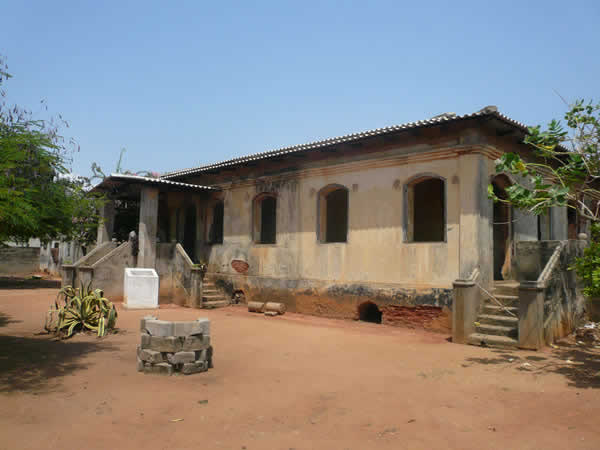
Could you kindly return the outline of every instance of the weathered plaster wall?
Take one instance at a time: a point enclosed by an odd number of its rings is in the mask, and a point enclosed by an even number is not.
[[[373,166],[364,162],[350,162],[309,171],[292,176],[267,178],[231,184],[224,189],[225,213],[224,244],[206,246],[210,272],[227,291],[243,290],[248,300],[283,301],[291,311],[345,318],[355,318],[358,305],[365,301],[373,301],[384,311],[384,322],[403,323],[402,314],[408,314],[402,307],[420,305],[431,307],[423,317],[423,322],[438,322],[448,324],[452,281],[480,266],[486,283],[491,279],[491,202],[487,197],[487,186],[494,162],[482,154],[460,155],[453,154],[442,159],[406,160]],[[405,243],[404,187],[414,176],[433,173],[446,181],[446,241],[431,243]],[[349,230],[347,243],[320,243],[317,237],[318,191],[330,184],[342,185],[349,190]],[[277,243],[272,245],[255,244],[252,239],[252,199],[261,192],[274,192],[277,196]],[[247,261],[249,267],[247,273],[239,274],[230,266],[233,260]]]
[[[124,278],[124,274],[125,268],[136,267],[136,259],[132,254],[130,242],[125,242],[100,259],[91,266],[92,270],[92,287],[103,289],[105,297],[114,302],[123,300]]]
[[[0,247],[0,275],[29,274],[40,270],[40,247]]]
[[[517,265],[519,280],[530,285],[529,291],[533,292],[531,286],[536,285],[536,294],[539,307],[527,311],[531,317],[520,316],[520,321],[526,321],[534,331],[531,335],[538,336],[532,343],[530,348],[537,348],[544,343],[548,344],[559,338],[566,336],[579,324],[583,317],[585,308],[585,299],[581,291],[580,283],[574,271],[569,269],[573,264],[576,257],[581,256],[588,241],[571,240],[561,241],[518,242],[516,246],[518,264]],[[560,251],[558,259],[554,256]],[[531,293],[527,293],[531,299]]]

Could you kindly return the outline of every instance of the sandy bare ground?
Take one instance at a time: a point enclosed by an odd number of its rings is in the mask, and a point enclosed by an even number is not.
[[[139,374],[135,370],[135,348],[139,340],[138,323],[144,312],[120,311],[118,334],[101,340],[83,335],[60,343],[41,333],[42,317],[57,289],[0,289],[0,449],[200,449],[450,449],[597,449],[600,445],[600,370],[599,350],[566,345],[546,352],[503,351],[451,344],[444,335],[364,323],[340,321],[289,314],[274,319],[248,313],[240,306],[205,312],[175,307],[158,310],[160,318],[186,320],[204,316],[212,320],[212,339],[215,349],[214,370],[193,376],[164,377]]]

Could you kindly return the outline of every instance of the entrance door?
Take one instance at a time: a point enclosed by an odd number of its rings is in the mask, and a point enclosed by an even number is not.
[[[500,201],[494,202],[493,209],[493,248],[494,280],[506,280],[511,278],[512,248],[512,236],[513,232],[512,219],[512,209],[509,204]],[[492,183],[495,195],[501,199],[506,199],[507,195],[505,189],[511,184],[509,179],[504,175],[498,175],[493,179]]]
[[[185,214],[183,246],[186,252],[193,262],[196,262],[196,253],[195,255],[196,247],[196,210],[195,206],[190,206],[186,208]]]

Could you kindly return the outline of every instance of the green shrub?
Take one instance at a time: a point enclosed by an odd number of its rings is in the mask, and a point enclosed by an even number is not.
[[[109,330],[115,327],[117,316],[117,312],[113,304],[103,296],[103,291],[99,289],[91,289],[91,282],[87,287],[82,284],[78,289],[68,286],[61,289],[55,302],[55,308],[48,311],[45,327],[47,331],[54,333],[66,338],[72,336],[75,332],[87,330],[95,331],[99,337],[105,336]],[[61,300],[64,304],[60,305]]]
[[[582,257],[576,259],[574,266],[576,273],[582,281],[584,286],[583,292],[586,297],[600,297],[600,224],[592,224],[591,241],[589,247],[586,248]]]

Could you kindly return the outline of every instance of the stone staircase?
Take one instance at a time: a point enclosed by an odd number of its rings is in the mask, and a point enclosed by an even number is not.
[[[230,300],[217,289],[214,283],[214,281],[207,278],[205,278],[203,282],[202,293],[203,300],[202,307],[205,309],[213,309],[227,306],[231,304]]]
[[[511,280],[506,281],[495,281],[492,293],[503,306],[499,305],[482,292],[484,298],[482,307],[476,323],[476,332],[471,334],[468,338],[468,343],[474,345],[479,345],[509,347],[517,347],[518,343],[518,318],[519,306],[518,289],[519,283]]]

